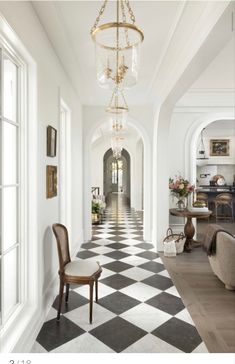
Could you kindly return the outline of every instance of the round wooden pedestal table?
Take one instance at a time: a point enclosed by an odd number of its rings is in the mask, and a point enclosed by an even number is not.
[[[174,216],[182,217],[187,218],[184,228],[184,233],[186,237],[186,243],[185,241],[184,251],[189,252],[191,252],[193,247],[197,247],[202,245],[202,242],[197,241],[193,239],[195,233],[195,229],[193,224],[192,222],[192,218],[203,218],[208,219],[208,218],[212,213],[212,211],[208,210],[208,212],[191,212],[186,209],[182,210],[172,209],[170,209],[170,214]]]

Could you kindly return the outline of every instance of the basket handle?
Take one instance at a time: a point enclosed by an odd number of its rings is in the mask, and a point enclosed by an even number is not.
[[[171,235],[173,235],[173,232],[171,228],[169,227],[167,230],[166,234],[166,238]]]
[[[182,231],[179,235],[178,239],[174,240],[177,242],[185,237],[184,236],[183,232]]]

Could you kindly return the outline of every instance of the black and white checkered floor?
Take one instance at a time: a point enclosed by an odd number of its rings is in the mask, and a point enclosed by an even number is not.
[[[88,324],[88,312],[89,308],[88,293],[88,286],[80,286],[72,287],[68,304],[63,306],[61,319],[59,324],[56,319],[57,298],[54,303],[32,349],[32,352],[77,353],[180,353],[206,353],[207,349],[197,331],[191,318],[153,245],[143,241],[143,227],[141,218],[135,210],[119,208],[116,204],[115,211],[113,208],[107,209],[100,224],[93,227],[93,236],[91,241],[83,244],[77,255],[77,259],[91,259],[97,261],[102,265],[103,271],[99,281],[99,304],[94,303],[93,324]]]

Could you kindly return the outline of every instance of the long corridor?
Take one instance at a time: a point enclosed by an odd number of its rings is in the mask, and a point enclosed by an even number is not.
[[[61,320],[58,324],[56,320],[57,297],[56,298],[31,352],[76,353],[156,353],[208,352],[198,333],[191,318],[178,293],[153,244],[143,241],[143,226],[141,214],[128,207],[125,202],[125,196],[121,194],[113,194],[100,224],[93,226],[92,240],[83,244],[77,255],[77,259],[88,259],[99,261],[103,270],[99,282],[99,303],[94,303],[93,316],[93,323],[89,325],[88,318],[89,303],[88,298],[88,286],[71,286],[70,298],[68,304],[63,303]]]

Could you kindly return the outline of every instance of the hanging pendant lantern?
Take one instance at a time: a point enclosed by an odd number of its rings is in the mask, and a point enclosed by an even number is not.
[[[135,17],[128,0],[116,0],[116,15],[114,21],[98,25],[101,17],[105,10],[108,0],[105,0],[94,25],[91,30],[91,35],[96,47],[96,70],[98,83],[102,87],[113,89],[117,86],[121,89],[133,87],[137,83],[139,64],[139,47],[144,38],[143,32],[135,25]],[[127,21],[126,12],[129,14],[130,22]]]
[[[200,142],[197,154],[196,162],[198,166],[202,166],[207,164],[208,160],[208,158],[206,156],[205,147],[203,137],[203,133],[205,129],[206,128],[202,129],[200,136]]]
[[[121,157],[121,153],[123,148],[122,146],[122,142],[123,138],[118,135],[118,133],[115,134],[117,135],[114,135],[111,139],[111,148],[113,152],[113,156],[115,159],[119,159]]]
[[[120,91],[116,90],[114,91],[113,91],[111,99],[108,106],[107,105],[106,111],[109,115],[111,123],[112,130],[117,132],[122,130],[124,127],[126,120],[127,114],[129,110],[129,109],[124,96],[123,91]]]

